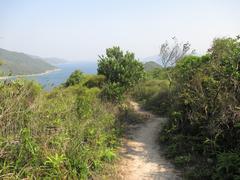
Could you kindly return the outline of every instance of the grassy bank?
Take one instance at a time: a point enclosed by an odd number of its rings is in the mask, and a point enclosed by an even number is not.
[[[103,168],[106,162],[111,162],[116,156],[116,148],[118,144],[118,131],[114,106],[107,103],[103,103],[99,100],[98,95],[100,91],[98,88],[87,88],[80,85],[73,86],[66,88],[58,88],[49,93],[44,92],[38,84],[26,81],[19,80],[12,83],[1,83],[0,88],[1,92],[0,97],[0,105],[1,109],[0,116],[1,127],[0,150],[0,178],[28,178],[32,179],[45,178],[69,178],[86,179],[96,173],[99,174]]]

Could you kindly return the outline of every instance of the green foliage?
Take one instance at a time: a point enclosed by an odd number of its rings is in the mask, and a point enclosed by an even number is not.
[[[240,42],[238,38],[223,38],[221,39],[215,39],[212,46],[207,54],[201,57],[193,56],[186,56],[177,61],[176,66],[164,70],[171,76],[171,88],[167,88],[163,91],[159,89],[159,93],[155,93],[151,88],[145,90],[146,94],[142,93],[142,89],[139,86],[139,92],[135,93],[139,96],[144,98],[144,106],[149,108],[160,114],[168,115],[169,121],[165,126],[160,136],[160,140],[167,145],[167,157],[174,159],[176,164],[185,167],[186,179],[239,179],[239,153],[232,153],[240,151],[240,125],[240,63],[239,59],[240,55]],[[151,74],[148,78],[159,78],[155,75]],[[149,94],[156,94],[152,96]]]
[[[3,49],[0,48],[0,60],[3,64],[0,67],[0,72],[4,73],[4,75],[10,75],[8,74],[17,75],[22,75],[31,74],[42,73],[48,70],[52,70],[57,68],[50,64],[49,64],[42,59],[41,58],[33,57],[29,55],[23,53],[13,52],[15,51],[10,51]]]
[[[11,82],[3,82],[0,86],[0,121],[1,125],[0,144],[0,177],[4,179],[89,179],[94,172],[98,173],[105,167],[105,163],[113,161],[116,157],[116,148],[118,144],[118,140],[117,135],[118,133],[115,121],[114,107],[110,104],[103,104],[98,98],[100,91],[98,88],[88,88],[80,85],[57,88],[50,92],[43,92],[37,83],[19,80]]]
[[[240,165],[240,155],[239,153],[235,153],[230,152],[226,153],[220,153],[217,157],[217,165],[216,174],[215,178],[220,179],[240,179],[240,171],[239,173]]]
[[[179,166],[185,165],[186,164],[190,162],[191,158],[191,156],[189,155],[185,155],[183,156],[179,156],[175,157],[174,163]]]
[[[106,77],[106,81],[107,85],[106,90],[103,92],[107,93],[111,93],[110,94],[106,94],[105,97],[114,98],[111,100],[116,101],[122,98],[121,97],[117,97],[117,95],[123,96],[123,93],[140,81],[144,76],[144,69],[143,64],[136,60],[134,54],[129,52],[123,53],[123,51],[121,51],[119,47],[114,47],[106,50],[106,56],[100,56],[100,59],[98,63],[98,74],[103,75]],[[113,88],[112,91],[114,92],[111,92],[111,88]]]
[[[104,75],[92,75],[85,83],[84,85],[88,87],[88,88],[99,87],[97,88],[102,88],[104,86],[105,82],[106,79]]]
[[[168,78],[167,75],[167,71],[171,70],[169,69],[171,68],[166,69],[162,68],[156,68],[152,69],[153,70],[147,72],[147,79],[153,79],[166,80]]]
[[[169,101],[168,89],[169,85],[169,81],[168,80],[148,79],[150,80],[145,80],[145,81],[138,84],[132,91],[132,95],[136,100],[140,101],[145,109],[154,111],[154,112],[162,115],[166,115],[168,111],[169,107],[166,105],[171,103]]]
[[[125,95],[123,95],[125,91],[124,87],[122,87],[117,83],[107,83],[103,88],[101,94],[101,96],[103,100],[109,100],[113,102],[119,102],[123,100],[124,96]]]
[[[81,83],[82,82],[83,82],[84,77],[83,73],[79,70],[75,70],[66,81],[64,84],[65,87],[76,85]]]
[[[141,101],[145,101],[149,99],[153,96],[168,89],[168,81],[166,80],[151,79],[149,80],[143,81],[133,88],[132,94],[137,100]]]
[[[104,161],[109,162],[110,162],[116,158],[116,154],[113,149],[106,149],[106,150],[102,152],[101,156]]]

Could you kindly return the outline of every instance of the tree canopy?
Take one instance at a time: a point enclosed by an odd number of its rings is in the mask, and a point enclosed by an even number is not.
[[[104,75],[106,78],[106,83],[102,93],[103,97],[115,101],[120,101],[123,97],[124,93],[130,88],[137,84],[140,80],[144,78],[145,73],[144,72],[144,67],[142,63],[137,60],[136,59],[134,53],[128,52],[128,50],[125,54],[120,48],[121,47],[115,47],[111,48],[106,49],[106,55],[99,56],[98,67],[98,74],[100,75]]]
[[[82,81],[84,77],[83,73],[79,70],[75,70],[70,76],[67,80],[64,85],[67,87],[70,86],[78,84]]]
[[[134,53],[128,52],[128,50],[125,54],[120,48],[121,47],[114,47],[106,50],[106,55],[99,56],[98,69],[98,74],[104,75],[106,78],[107,82],[111,83],[115,83],[122,87],[124,87],[124,89],[127,89],[133,86],[140,80],[144,77],[144,67],[142,63],[135,59]]]

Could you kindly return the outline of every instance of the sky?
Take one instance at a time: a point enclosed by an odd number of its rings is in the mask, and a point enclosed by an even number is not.
[[[75,61],[96,61],[99,55],[104,54],[106,49],[115,46],[120,46],[123,50],[127,50],[135,53],[138,58],[144,58],[150,56],[157,55],[161,44],[175,36],[181,42],[189,42],[194,50],[195,48],[199,54],[205,53],[214,38],[229,36],[234,37],[240,34],[240,0],[132,0],[28,0],[0,0],[0,48],[26,53],[43,57],[57,57]]]

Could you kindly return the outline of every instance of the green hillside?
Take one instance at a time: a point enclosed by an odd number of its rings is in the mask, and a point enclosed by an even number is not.
[[[3,49],[0,48],[0,61],[3,63],[1,67],[0,65],[0,70],[1,74],[6,75],[10,75],[8,74],[15,75],[22,75],[31,74],[42,73],[48,70],[52,70],[56,68],[55,66],[49,64],[40,58],[36,58],[26,54],[22,53],[14,52],[15,51],[10,51]]]
[[[149,61],[149,62],[144,63],[144,67],[145,71],[150,71],[156,68],[161,68],[163,67],[159,64],[153,61]]]

